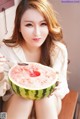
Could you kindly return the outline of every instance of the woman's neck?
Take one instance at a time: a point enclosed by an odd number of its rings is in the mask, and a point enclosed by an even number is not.
[[[30,47],[24,44],[22,44],[21,47],[22,47],[25,54],[26,59],[27,61],[40,62],[41,50],[41,48],[39,47]]]

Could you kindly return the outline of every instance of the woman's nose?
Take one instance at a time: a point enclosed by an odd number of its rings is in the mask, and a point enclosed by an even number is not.
[[[34,35],[36,36],[40,36],[41,30],[40,32],[40,27],[38,26],[37,25],[34,29]]]

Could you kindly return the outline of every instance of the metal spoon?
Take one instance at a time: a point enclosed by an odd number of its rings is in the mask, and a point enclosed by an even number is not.
[[[28,65],[30,64],[24,63],[18,63],[18,65],[23,66]]]

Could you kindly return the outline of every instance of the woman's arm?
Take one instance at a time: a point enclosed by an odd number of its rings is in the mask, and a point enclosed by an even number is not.
[[[4,95],[9,88],[10,90],[10,87],[8,81],[6,79],[8,78],[6,73],[4,71],[4,67],[3,66],[5,62],[6,64],[6,60],[4,56],[0,53],[0,96],[4,96]]]
[[[0,52],[0,82],[4,77],[4,70],[3,65],[6,60],[2,54]]]
[[[68,55],[66,47],[61,43],[57,43],[57,47],[55,51],[55,53],[57,53],[54,63],[52,64],[52,68],[53,67],[55,71],[59,73],[59,82],[60,82],[57,88],[54,92],[53,94],[55,94],[55,95],[60,97],[62,100],[66,94],[70,92],[69,91],[67,79],[67,75],[68,61]],[[53,55],[52,58],[53,59],[54,59]]]

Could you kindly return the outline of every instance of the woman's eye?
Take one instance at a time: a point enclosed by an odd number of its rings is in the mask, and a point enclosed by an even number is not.
[[[30,24],[26,24],[25,26],[30,27],[33,25],[29,23]]]
[[[41,23],[41,26],[47,26],[47,23],[43,22],[45,23]]]

